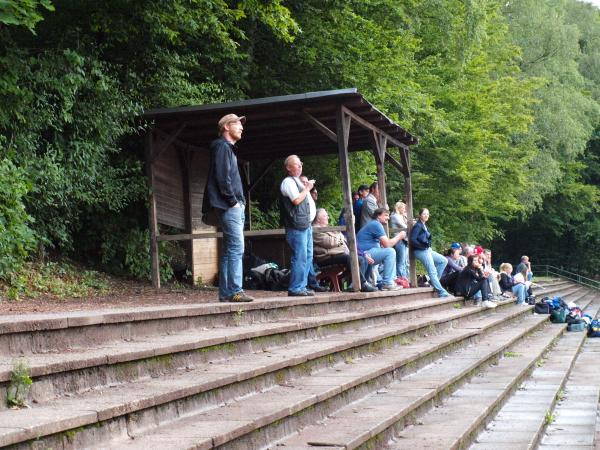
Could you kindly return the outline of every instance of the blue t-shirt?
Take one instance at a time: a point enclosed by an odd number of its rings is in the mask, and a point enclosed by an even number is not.
[[[373,248],[380,248],[380,242],[379,238],[382,236],[386,236],[386,234],[382,224],[376,219],[369,222],[361,228],[357,235],[357,245],[359,250],[364,252],[369,250]]]

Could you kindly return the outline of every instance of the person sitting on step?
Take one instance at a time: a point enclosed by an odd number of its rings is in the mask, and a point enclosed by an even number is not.
[[[376,264],[383,264],[383,276],[382,274],[383,283],[382,290],[397,290],[402,288],[394,283],[396,268],[396,253],[393,247],[402,239],[406,237],[406,232],[400,232],[393,238],[388,237],[383,225],[388,223],[389,219],[389,211],[384,208],[377,208],[374,212],[371,220],[363,226],[357,235],[357,242],[358,250],[366,257],[372,258]],[[371,264],[365,275],[369,280]]]
[[[313,256],[318,266],[323,267],[334,265],[340,265],[345,266],[348,274],[351,274],[351,265],[350,252],[343,234],[338,231],[329,231],[327,232],[317,232],[313,233]],[[369,260],[363,256],[358,256],[360,271],[361,292],[373,292],[379,290],[368,282],[364,275],[369,264],[373,264],[374,260],[369,257]],[[316,212],[316,217],[312,227],[316,228],[329,226],[329,217],[327,211],[323,208],[318,208]]]
[[[503,263],[500,267],[500,278],[499,285],[503,292],[502,296],[508,296],[505,294],[510,293],[516,295],[517,299],[517,304],[526,304],[527,292],[527,288],[526,284],[522,281],[516,281],[512,275],[513,268],[510,263]]]
[[[440,284],[448,291],[454,293],[455,291],[456,280],[457,280],[459,273],[464,269],[458,264],[460,257],[460,244],[459,247],[451,247],[446,253],[445,257],[447,261],[447,264],[442,275],[440,279]]]
[[[472,255],[468,257],[468,265],[459,274],[456,283],[456,295],[460,295],[466,299],[474,299],[476,306],[482,306],[490,308],[496,307],[495,303],[488,300],[489,294],[489,285],[487,279],[490,273],[482,271],[480,258],[476,255]]]

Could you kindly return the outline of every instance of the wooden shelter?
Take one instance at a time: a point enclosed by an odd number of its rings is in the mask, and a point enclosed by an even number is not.
[[[370,150],[375,158],[382,205],[387,204],[384,165],[386,161],[398,169],[403,176],[408,216],[412,220],[412,197],[409,146],[418,143],[417,139],[376,109],[355,88],[347,89],[254,99],[227,103],[148,110],[143,116],[151,125],[146,137],[146,161],[150,187],[149,219],[151,235],[152,277],[154,287],[160,287],[158,242],[166,240],[184,240],[189,243],[188,252],[194,280],[211,278],[218,272],[218,249],[217,240],[220,236],[217,230],[202,223],[201,208],[210,157],[208,145],[217,135],[217,122],[224,114],[233,113],[248,117],[242,139],[237,143],[240,166],[246,179],[248,196],[274,161],[293,153],[302,156],[330,154],[338,154],[347,226],[326,228],[346,231],[352,258],[352,279],[354,288],[360,289],[359,273],[352,206],[352,193],[348,159],[348,152]],[[284,234],[283,230],[252,230],[250,221],[250,229],[245,232],[246,237]],[[262,173],[254,180],[250,180],[250,164],[258,161],[263,165]],[[182,234],[159,234],[158,224],[164,224],[176,230],[182,230]],[[411,264],[411,282],[415,284],[414,260]]]

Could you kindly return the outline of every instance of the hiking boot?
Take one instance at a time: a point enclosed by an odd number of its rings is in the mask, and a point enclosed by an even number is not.
[[[361,292],[377,292],[378,290],[376,287],[367,282],[366,282],[362,284],[361,288]]]
[[[329,290],[325,287],[318,285],[314,285],[316,286],[310,286],[310,290],[311,290],[314,292],[325,292]]]
[[[236,293],[229,297],[226,301],[229,302],[237,303],[250,302],[254,301],[253,297],[247,295],[244,291],[241,291]]]

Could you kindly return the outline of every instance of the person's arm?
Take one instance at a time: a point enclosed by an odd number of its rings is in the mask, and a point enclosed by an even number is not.
[[[402,231],[392,238],[387,237],[385,234],[379,237],[379,240],[382,246],[383,247],[387,248],[395,246],[398,242],[406,237],[406,232]]]
[[[447,258],[448,264],[446,265],[455,271],[459,272],[462,271],[463,268],[456,263],[452,258]]]
[[[219,142],[214,154],[215,160],[215,177],[218,189],[221,195],[229,205],[229,207],[235,207],[239,202],[235,196],[232,186],[231,173],[231,162],[228,153],[231,151],[227,143],[223,142]]]
[[[326,249],[330,249],[342,246],[343,244],[343,238],[340,242],[340,238],[333,233],[327,232],[320,233],[316,232],[318,233],[313,233],[313,243],[315,247],[320,247]]]
[[[296,206],[303,202],[307,195],[310,195],[310,190],[313,188],[314,184],[314,180],[309,180],[302,191],[299,191],[299,195],[294,199],[291,200],[294,205]]]

